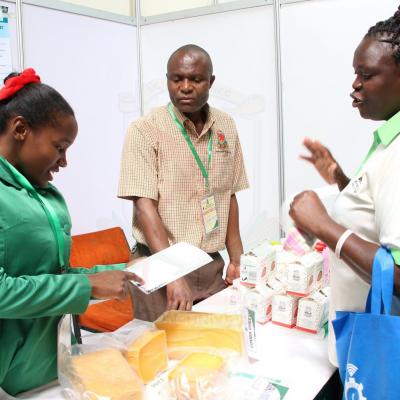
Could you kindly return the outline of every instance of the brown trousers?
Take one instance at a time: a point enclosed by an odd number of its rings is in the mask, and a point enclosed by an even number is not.
[[[184,277],[192,291],[193,297],[193,303],[195,304],[226,288],[226,286],[222,278],[222,274],[224,265],[224,261],[219,253],[218,252],[209,254],[214,260]],[[166,287],[162,288],[148,295],[145,294],[133,285],[133,294],[135,318],[147,321],[154,321],[166,310],[167,304]],[[150,251],[147,246],[138,243],[132,254],[132,259],[151,255]]]

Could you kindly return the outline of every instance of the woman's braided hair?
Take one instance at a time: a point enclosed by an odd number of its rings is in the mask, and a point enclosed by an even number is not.
[[[369,29],[365,37],[373,37],[382,42],[385,42],[391,44],[393,51],[393,56],[397,64],[400,64],[400,5],[398,9],[393,16],[384,21],[377,22],[376,24]]]

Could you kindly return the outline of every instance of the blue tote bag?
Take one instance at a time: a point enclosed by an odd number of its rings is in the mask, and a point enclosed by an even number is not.
[[[365,312],[350,312],[340,311],[336,312],[336,319],[332,322],[336,338],[336,347],[339,365],[339,371],[344,387],[343,400],[400,400],[400,317],[391,315],[394,277],[394,262],[390,252],[382,246],[377,252],[374,259],[371,290],[368,298]]]

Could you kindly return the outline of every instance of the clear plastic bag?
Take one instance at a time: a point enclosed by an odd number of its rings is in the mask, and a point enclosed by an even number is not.
[[[284,239],[283,248],[288,251],[290,251],[298,256],[302,256],[311,251],[312,251],[316,238],[311,236],[305,232],[300,230],[295,227],[292,227],[287,234],[286,238]]]
[[[113,348],[103,348],[99,349],[83,345],[74,345],[71,349],[71,353],[65,358],[65,362],[59,371],[59,378],[61,385],[69,390],[64,391],[69,394],[71,399],[104,400],[142,400],[144,389],[134,370],[128,363],[122,354],[120,350]]]
[[[66,315],[61,321],[59,327],[58,356],[58,371],[59,381],[63,389],[63,394],[67,399],[76,400],[143,400],[144,386],[134,369],[128,362],[124,355],[127,343],[135,337],[138,337],[146,331],[151,329],[151,326],[135,321],[112,333],[88,335],[85,339],[86,344],[78,345],[71,345],[70,322],[70,316]]]
[[[220,354],[209,352],[195,352],[189,354],[183,359],[168,373],[169,393],[170,399],[179,400],[225,400],[226,386],[228,379],[229,362],[233,360],[224,357]]]

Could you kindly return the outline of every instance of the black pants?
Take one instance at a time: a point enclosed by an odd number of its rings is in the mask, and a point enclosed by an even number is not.
[[[213,258],[213,261],[190,273],[184,277],[192,291],[193,299],[194,304],[209,297],[214,294],[226,288],[226,286],[222,278],[222,274],[224,266],[224,262],[220,254],[217,252],[208,254]],[[162,288],[152,293],[147,295],[134,286],[132,295],[133,295],[135,310],[135,318],[147,321],[154,321],[166,310],[167,304],[166,287]],[[150,256],[151,253],[148,247],[142,244],[138,243],[131,254],[133,259],[145,256]]]
[[[314,400],[342,400],[343,394],[343,387],[338,370],[331,376],[331,377],[318,394]]]

